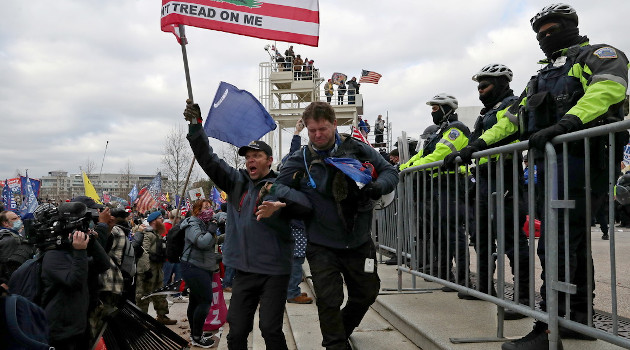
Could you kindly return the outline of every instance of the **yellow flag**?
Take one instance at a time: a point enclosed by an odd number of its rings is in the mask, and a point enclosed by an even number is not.
[[[170,203],[170,197],[168,191],[166,194],[166,202]]]
[[[92,198],[96,203],[101,204],[103,204],[102,203],[94,187],[85,172],[82,172],[83,178],[85,196]]]

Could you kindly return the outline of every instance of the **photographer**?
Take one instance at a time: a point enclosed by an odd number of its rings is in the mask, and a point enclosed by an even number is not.
[[[140,253],[137,264],[136,287],[136,304],[143,312],[148,313],[149,302],[153,301],[157,316],[157,321],[165,325],[173,325],[177,323],[176,320],[172,320],[165,315],[168,314],[168,304],[165,295],[158,295],[142,300],[142,297],[149,294],[153,291],[162,287],[163,279],[163,264],[165,257],[162,247],[163,242],[162,235],[165,231],[162,214],[158,211],[150,214],[147,219],[150,227],[145,227],[143,231],[135,232],[133,244],[136,252]]]
[[[81,231],[76,231],[68,236],[69,240],[54,248],[50,247],[44,253],[41,276],[43,285],[42,306],[44,307],[50,328],[51,345],[58,349],[64,349],[68,350],[88,348],[88,341],[86,337],[87,320],[89,299],[88,286],[88,249],[92,249],[98,245],[90,243],[90,236]]]

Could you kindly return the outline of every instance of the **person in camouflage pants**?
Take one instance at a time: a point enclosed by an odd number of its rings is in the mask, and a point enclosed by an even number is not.
[[[142,297],[148,295],[153,291],[162,287],[163,281],[163,257],[159,257],[157,244],[162,244],[161,234],[165,229],[163,222],[163,218],[160,212],[157,211],[150,214],[147,219],[150,226],[141,231],[137,232],[134,236],[134,246],[137,252],[142,251],[137,263],[136,286],[136,305],[147,314],[150,302],[153,302],[157,315],[157,321],[165,325],[171,325],[176,324],[176,320],[172,320],[167,317],[168,312],[168,304],[165,295],[158,295],[142,300]]]

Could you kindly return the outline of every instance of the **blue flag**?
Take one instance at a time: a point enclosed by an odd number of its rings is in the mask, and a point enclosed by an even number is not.
[[[221,81],[204,125],[204,129],[208,137],[212,137],[239,147],[247,145],[252,141],[257,140],[270,131],[276,129],[276,123],[263,106],[252,94],[245,90],[241,90],[230,84]]]
[[[215,188],[217,187],[213,187],[211,192],[211,198],[214,203],[217,204],[225,203],[225,200],[221,197],[221,193]]]
[[[138,195],[138,191],[137,184],[134,184],[134,186],[128,195],[130,198],[130,199],[129,203],[134,203]]]
[[[372,170],[357,160],[350,158],[337,158],[329,157],[324,159],[326,163],[334,166],[337,168],[347,176],[356,182],[358,187],[361,188],[372,181]]]
[[[17,212],[17,204],[14,197],[12,192],[8,185],[8,180],[6,180],[2,192],[2,199],[4,203],[5,209],[6,210]]]
[[[36,197],[39,197],[39,192],[41,185],[41,181],[36,179],[28,178],[24,176],[20,176],[21,188],[21,194],[26,197],[26,186],[27,182],[30,182],[33,191]]]
[[[28,177],[28,174],[26,174],[26,191],[24,195],[24,199],[20,208],[19,213],[22,219],[27,219],[32,218],[34,212],[38,205],[38,202]]]

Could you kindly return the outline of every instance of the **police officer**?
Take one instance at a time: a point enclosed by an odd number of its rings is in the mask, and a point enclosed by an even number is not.
[[[486,149],[518,141],[518,125],[506,116],[507,109],[517,100],[509,84],[513,77],[513,72],[506,65],[493,63],[485,66],[471,78],[478,83],[479,98],[484,106],[475,124],[470,143],[459,152],[448,155],[445,159],[445,165],[451,169],[455,166],[455,158],[459,155],[464,163],[470,164],[472,153]],[[492,277],[497,265],[492,261],[491,271],[488,271],[490,254],[496,253],[497,227],[488,227],[489,204],[487,195],[496,191],[498,180],[496,174],[499,158],[499,154],[489,157],[484,157],[477,160],[478,169],[476,182],[479,187],[479,197],[477,201],[479,205],[479,246],[474,241],[479,260],[479,270],[478,285],[480,292],[496,294]],[[529,276],[528,271],[529,261],[528,242],[523,230],[518,230],[518,249],[515,248],[513,236],[513,202],[514,194],[519,192],[520,186],[514,188],[512,180],[515,176],[522,180],[522,172],[519,166],[516,174],[513,173],[512,156],[508,155],[503,159],[504,171],[504,206],[502,210],[505,220],[505,252],[509,259],[513,275],[516,262],[515,255],[517,249],[519,262],[518,280],[516,281],[518,301],[528,305]],[[524,315],[506,309],[505,319],[509,320],[525,318]],[[458,296],[463,299],[478,299],[466,293],[459,293]],[[524,220],[521,215],[516,227],[522,227]],[[491,252],[487,251],[489,240],[491,245]],[[490,162],[490,174],[488,168]]]
[[[435,172],[433,181],[434,195],[438,196],[433,209],[435,214],[439,213],[443,216],[438,220],[434,220],[432,236],[434,242],[440,244],[434,249],[433,256],[439,258],[437,275],[441,278],[464,285],[467,268],[465,252],[468,246],[465,233],[462,227],[465,221],[464,194],[463,186],[460,185],[459,198],[456,197],[455,184],[461,178],[452,170],[443,172]],[[426,140],[420,159],[415,157],[404,165],[417,166],[442,160],[450,154],[458,151],[467,146],[470,135],[470,131],[463,123],[459,122],[457,114],[458,102],[456,98],[446,93],[439,93],[426,103],[432,107],[432,118],[435,125],[440,129]],[[456,259],[457,275],[452,274],[452,259]],[[442,290],[451,292],[456,290],[446,287]],[[438,182],[437,176],[443,176]],[[431,222],[429,219],[424,222]]]
[[[609,45],[591,45],[587,37],[579,35],[577,13],[570,5],[558,3],[546,6],[530,20],[548,64],[531,79],[521,100],[518,116],[525,134],[530,134],[529,145],[537,150],[535,159],[540,178],[544,178],[544,169],[540,156],[545,145],[555,136],[598,125],[621,120],[628,81],[628,61],[624,53]],[[569,195],[566,199],[559,190],[559,199],[575,201],[574,209],[569,210],[568,232],[564,232],[564,210],[558,210],[558,232],[559,248],[557,260],[560,280],[577,285],[577,293],[570,297],[570,310],[565,310],[565,293],[559,293],[558,305],[560,316],[568,315],[572,320],[588,324],[589,294],[593,295],[593,286],[587,287],[587,266],[593,262],[587,250],[587,234],[586,211],[584,143],[579,141],[568,144]],[[547,324],[537,321],[532,332],[523,338],[503,344],[502,350],[525,349],[548,349]],[[591,161],[591,185],[594,193],[606,191],[608,171],[605,158],[602,163]],[[543,270],[542,302],[541,307],[546,310],[545,251],[545,239],[539,239],[538,253]],[[591,143],[591,154],[604,154],[605,143],[599,143],[596,137]],[[560,337],[565,338],[590,338],[560,327]],[[565,253],[569,256],[569,276],[565,276]],[[568,235],[569,251],[564,250],[564,235]],[[563,157],[558,157],[558,169],[562,175]],[[560,174],[557,185],[561,190],[564,186],[564,180]],[[537,190],[543,190],[544,181],[539,181]],[[624,139],[617,137],[622,142],[627,142],[627,132]]]

